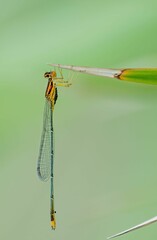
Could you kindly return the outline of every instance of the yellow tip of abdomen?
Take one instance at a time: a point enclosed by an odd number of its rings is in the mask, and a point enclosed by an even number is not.
[[[56,222],[54,214],[51,215],[51,220],[50,224],[52,229],[55,230],[56,228]]]

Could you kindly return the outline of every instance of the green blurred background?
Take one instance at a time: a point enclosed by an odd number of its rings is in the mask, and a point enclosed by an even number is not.
[[[78,74],[78,80],[74,79],[72,87],[67,89],[59,88],[59,100],[56,105],[54,118],[55,134],[55,205],[57,213],[57,228],[55,232],[50,229],[49,214],[49,183],[41,183],[36,174],[36,168],[42,125],[45,87],[47,83],[43,77],[44,72],[51,70],[47,63],[55,63],[110,68],[143,67],[157,67],[157,16],[156,12],[157,4],[156,0],[143,1],[139,0],[128,1],[124,0],[115,1],[111,0],[85,1],[54,1],[9,0],[1,2],[0,20],[0,100],[1,104],[0,119],[0,216],[0,239],[39,240],[59,239],[69,240],[106,239],[106,237],[157,215],[157,195],[156,191],[157,179],[157,87],[153,86],[123,82],[112,79]],[[124,239],[149,239],[157,236],[157,224],[148,227],[125,236]],[[65,79],[69,75],[64,71]]]

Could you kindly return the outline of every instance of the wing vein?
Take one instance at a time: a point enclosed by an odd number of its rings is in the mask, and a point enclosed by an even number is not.
[[[37,165],[37,172],[39,177],[42,181],[46,181],[50,178],[51,170],[51,119],[51,114],[52,109],[51,106],[51,102],[46,99],[44,111],[43,122],[43,128],[41,138],[39,154]]]

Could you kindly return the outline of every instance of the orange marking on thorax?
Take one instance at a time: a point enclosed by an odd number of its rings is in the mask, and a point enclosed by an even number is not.
[[[54,81],[50,80],[47,85],[46,91],[45,94],[46,97],[50,95],[51,91],[53,91],[54,85],[53,86],[53,82]]]

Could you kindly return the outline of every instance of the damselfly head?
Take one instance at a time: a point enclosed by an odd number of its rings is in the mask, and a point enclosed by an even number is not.
[[[56,76],[56,72],[54,71],[50,71],[52,72],[46,72],[44,75],[45,78],[55,78]]]

